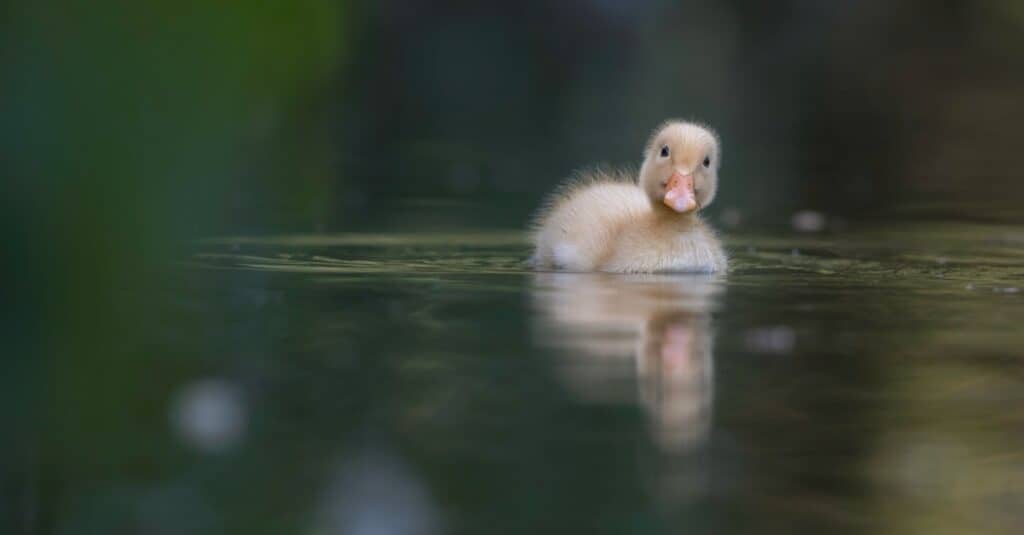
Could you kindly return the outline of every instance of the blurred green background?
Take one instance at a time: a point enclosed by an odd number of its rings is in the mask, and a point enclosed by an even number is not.
[[[827,6],[803,0],[758,7],[745,2],[615,2],[523,3],[506,7],[398,0],[360,4],[307,1],[259,5],[226,2],[216,6],[153,2],[137,6],[59,2],[15,2],[4,9],[3,132],[10,218],[43,216],[53,232],[63,225],[90,236],[194,237],[229,233],[310,232],[388,225],[521,227],[541,195],[575,168],[595,163],[637,165],[641,143],[655,124],[668,117],[694,118],[715,126],[725,140],[727,181],[718,207],[736,207],[752,222],[787,221],[790,210],[807,207],[862,218],[897,209],[984,219],[1013,218],[1007,199],[1022,192],[1011,165],[1021,111],[1023,9],[1015,2],[841,2]],[[976,200],[995,204],[978,210]]]
[[[4,372],[0,381],[0,415],[7,433],[4,488],[8,516],[22,522],[25,483],[98,481],[112,472],[158,477],[175,451],[162,437],[166,402],[176,380],[210,368],[220,348],[206,344],[187,359],[160,338],[166,322],[194,322],[196,329],[230,328],[202,315],[168,319],[150,300],[174,298],[165,281],[196,239],[218,236],[398,230],[429,233],[461,229],[522,229],[542,196],[577,167],[599,163],[638,166],[641,146],[652,127],[670,116],[696,119],[717,128],[724,143],[723,187],[710,213],[713,220],[728,208],[746,230],[784,226],[795,210],[812,209],[855,223],[877,220],[1023,222],[1024,181],[1017,166],[1024,109],[1024,3],[1013,1],[692,2],[596,0],[492,3],[402,0],[359,3],[300,0],[285,2],[69,2],[39,0],[8,3],[0,9],[0,118],[3,246],[8,281],[3,292]],[[75,496],[76,489],[50,485],[47,492]],[[43,475],[24,468],[43,464]]]

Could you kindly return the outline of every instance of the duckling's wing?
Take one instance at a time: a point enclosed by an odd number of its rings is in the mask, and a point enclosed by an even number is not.
[[[630,177],[602,172],[590,172],[579,175],[559,189],[539,212],[535,221],[533,238],[536,248],[533,262],[539,267],[553,267],[576,270],[593,270],[614,245],[619,229],[640,217],[645,212],[650,210],[647,198]]]
[[[596,167],[575,172],[571,177],[559,184],[553,192],[547,196],[539,209],[535,212],[531,224],[531,228],[536,234],[550,218],[554,212],[568,204],[574,199],[578,198],[588,190],[600,189],[605,186],[610,186],[618,191],[620,186],[629,186],[636,187],[636,174],[628,170],[608,169],[601,167]]]

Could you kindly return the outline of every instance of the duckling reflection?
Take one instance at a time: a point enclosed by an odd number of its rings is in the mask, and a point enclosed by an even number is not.
[[[578,273],[537,273],[533,281],[533,303],[536,310],[534,334],[540,344],[561,349],[558,371],[567,388],[580,399],[590,402],[639,403],[649,416],[654,441],[666,451],[681,452],[698,444],[709,434],[713,381],[712,332],[710,326],[710,309],[717,286],[711,276],[582,274]]]

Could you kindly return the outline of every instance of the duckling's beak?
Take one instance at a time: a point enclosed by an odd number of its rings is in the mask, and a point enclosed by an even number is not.
[[[675,211],[683,214],[691,212],[698,208],[698,204],[695,197],[693,173],[683,174],[677,169],[669,179],[666,186],[666,191],[663,202]]]

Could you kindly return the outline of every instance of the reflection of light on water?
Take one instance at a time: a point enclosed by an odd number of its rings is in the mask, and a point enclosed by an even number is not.
[[[791,353],[794,347],[796,338],[793,329],[787,326],[773,326],[771,327],[752,328],[745,332],[745,342],[748,350],[758,353],[777,354],[781,355]]]
[[[1024,523],[1024,453],[1020,446],[1020,378],[1004,367],[990,368],[979,365],[976,359],[930,358],[919,363],[902,379],[894,381],[889,397],[898,401],[887,405],[882,427],[872,432],[872,454],[864,466],[869,480],[876,490],[874,501],[878,516],[889,518],[898,533],[1019,533]],[[926,345],[928,351],[948,349],[946,340],[936,339]]]
[[[174,429],[185,442],[199,450],[210,453],[226,450],[238,442],[244,432],[246,424],[246,413],[241,394],[235,386],[220,380],[206,379],[189,384],[178,393],[171,409],[171,421]]]
[[[713,388],[712,339],[710,324],[710,304],[717,287],[713,276],[639,275],[630,276],[597,274],[539,273],[534,276],[533,299],[536,310],[535,335],[541,344],[564,350],[558,369],[567,387],[582,400],[606,402],[638,402],[648,413],[655,442],[666,451],[679,452],[699,443],[708,436]]]
[[[728,207],[723,210],[720,217],[720,220],[723,225],[730,228],[738,227],[742,222],[742,212],[733,207]]]
[[[818,232],[824,229],[826,224],[826,217],[819,212],[808,210],[803,210],[794,214],[791,219],[791,224],[794,230],[802,232]]]
[[[884,450],[889,457],[882,459],[881,479],[906,494],[924,498],[934,498],[953,493],[949,490],[955,488],[968,458],[968,452],[963,445],[950,437],[932,436],[903,436],[900,441],[893,440],[888,450]]]
[[[320,533],[354,535],[427,535],[441,532],[440,515],[429,494],[411,468],[400,458],[388,452],[374,451],[364,451],[346,460],[341,467],[327,491],[320,513]]]

